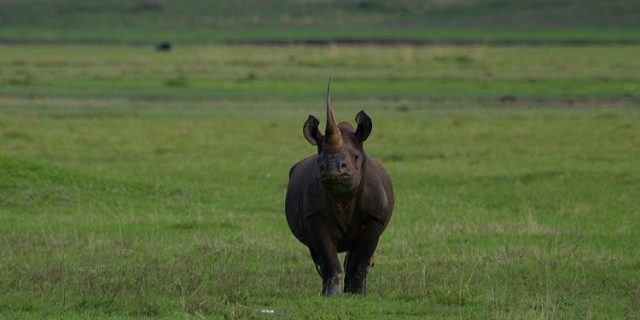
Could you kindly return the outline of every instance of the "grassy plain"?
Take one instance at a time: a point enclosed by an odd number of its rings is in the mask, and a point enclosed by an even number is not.
[[[557,41],[616,42],[640,42],[640,4],[633,0],[510,0],[465,0],[443,1],[401,0],[350,0],[346,1],[308,0],[252,0],[230,1],[168,0],[60,0],[54,1],[32,0],[2,0],[0,4],[0,41],[41,42],[153,43],[161,41],[196,44],[218,42],[251,41],[307,41],[364,40],[477,41],[500,42],[504,41],[551,42]]]
[[[637,72],[640,47],[355,47],[335,46],[309,47],[191,46],[162,55],[141,47],[87,46],[4,46],[0,60],[0,316],[7,318],[220,318],[415,319],[434,318],[603,319],[640,317],[640,79]],[[327,73],[335,73],[334,98],[338,119],[349,120],[362,108],[372,116],[375,128],[365,149],[389,169],[396,188],[397,208],[376,254],[367,297],[340,296],[329,300],[318,297],[320,283],[304,247],[289,234],[282,209],[288,169],[295,161],[315,151],[302,137],[301,126],[309,113],[321,116]]]

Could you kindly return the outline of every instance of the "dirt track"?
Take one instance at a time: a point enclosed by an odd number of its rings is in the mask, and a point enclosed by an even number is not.
[[[247,45],[280,46],[294,45],[317,46],[323,46],[335,44],[344,45],[361,45],[365,46],[369,45],[386,46],[433,46],[440,45],[463,46],[489,45],[496,46],[543,46],[548,45],[559,46],[563,46],[626,45],[640,45],[640,40],[550,40],[519,40],[515,39],[489,40],[475,40],[471,39],[451,40],[427,40],[385,39],[362,39],[339,38],[329,40],[311,39],[289,40],[226,40],[214,41],[207,43],[185,43],[175,42],[174,44],[183,45],[206,44]],[[60,41],[39,39],[35,40],[22,40],[4,39],[0,38],[0,45],[117,45],[146,46],[156,46],[155,42],[143,42],[135,41],[127,42],[95,40],[62,40]]]

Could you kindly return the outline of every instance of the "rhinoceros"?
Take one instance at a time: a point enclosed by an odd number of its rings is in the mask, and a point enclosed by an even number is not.
[[[303,135],[310,144],[317,147],[317,153],[298,162],[290,169],[285,204],[286,217],[290,230],[299,241],[308,247],[317,271],[322,278],[321,296],[332,296],[339,293],[341,269],[337,253],[346,252],[344,264],[345,276],[343,291],[347,293],[362,294],[366,293],[366,280],[368,269],[372,264],[372,258],[380,237],[390,221],[394,205],[394,197],[391,178],[383,166],[364,152],[363,145],[372,131],[372,119],[362,110],[354,117],[357,124],[356,130],[347,121],[336,124],[331,101],[331,77],[327,88],[326,109],[327,121],[324,136],[318,128],[319,120],[311,114],[303,125]]]

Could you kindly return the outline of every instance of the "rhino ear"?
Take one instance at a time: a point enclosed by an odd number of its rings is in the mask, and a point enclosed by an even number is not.
[[[319,145],[320,141],[323,136],[320,132],[318,128],[319,124],[319,120],[315,117],[313,115],[309,115],[309,116],[305,123],[303,128],[303,132],[304,136],[311,145]]]
[[[363,142],[367,139],[370,134],[372,130],[372,123],[371,119],[364,111],[360,111],[356,116],[357,128],[355,134],[360,140],[362,142]]]

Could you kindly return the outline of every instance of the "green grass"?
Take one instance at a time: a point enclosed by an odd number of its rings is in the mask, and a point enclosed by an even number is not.
[[[158,54],[143,48],[103,46],[9,46],[0,58],[0,318],[236,318],[401,319],[448,318],[589,319],[636,318],[640,316],[640,105],[637,91],[638,47],[420,47],[182,47],[169,54]],[[319,298],[320,282],[305,248],[290,234],[282,210],[289,166],[316,150],[302,138],[301,126],[309,113],[322,117],[327,73],[335,73],[334,102],[338,119],[350,121],[361,108],[373,118],[374,130],[365,147],[368,153],[384,164],[394,180],[397,207],[375,255],[367,297]]]
[[[4,0],[0,5],[0,39],[7,41],[31,41],[133,43],[152,43],[163,41],[178,43],[201,43],[243,41],[288,41],[382,40],[450,41],[529,42],[579,41],[586,42],[640,42],[640,7],[637,1],[627,0],[600,1],[596,0],[581,1],[577,0],[520,0],[514,1],[492,0],[421,1],[417,0],[388,1],[380,0],[330,1],[286,0],[270,1],[248,0],[230,2],[226,1],[168,0],[108,1],[88,0]]]
[[[4,48],[0,61],[0,95],[11,96],[119,97],[142,99],[205,99],[322,101],[327,74],[336,73],[336,92],[344,99],[436,99],[497,100],[503,98],[529,99],[586,98],[636,98],[640,96],[640,77],[636,71],[640,68],[640,46],[549,47],[495,47],[479,46],[461,47],[439,46],[417,47],[342,46],[335,45],[315,47],[293,46],[289,47],[215,46],[182,46],[168,54],[155,52],[145,47],[111,46],[12,46]]]
[[[260,309],[273,309],[279,317],[299,317],[312,312],[319,318],[349,317],[463,317],[606,318],[638,315],[639,275],[638,172],[638,108],[565,108],[507,109],[491,107],[433,108],[416,103],[410,111],[399,111],[396,103],[376,103],[366,108],[375,120],[375,131],[367,149],[388,167],[396,185],[398,205],[392,223],[381,242],[370,277],[370,295],[365,298],[341,297],[326,300],[318,297],[319,282],[304,248],[289,234],[282,211],[286,174],[292,162],[314,151],[301,137],[299,128],[307,113],[322,113],[314,103],[208,105],[159,103],[132,104],[119,101],[75,101],[83,107],[69,107],[67,101],[29,100],[28,105],[4,113],[1,126],[2,138],[0,220],[2,262],[0,311],[7,316],[166,316],[261,317]],[[336,95],[339,118],[349,118],[358,109],[344,105]]]

